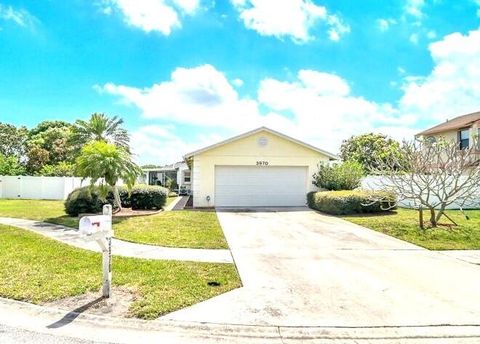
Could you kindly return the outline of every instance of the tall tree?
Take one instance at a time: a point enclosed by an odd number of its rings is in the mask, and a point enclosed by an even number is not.
[[[124,182],[128,189],[131,189],[135,183],[137,178],[142,174],[141,168],[133,162],[131,155],[127,150],[122,147],[118,147],[113,144],[102,141],[93,141],[87,144],[82,148],[80,156],[76,160],[76,174],[85,178],[91,178],[91,186],[95,185],[99,180],[101,184],[100,189],[103,197],[106,197],[108,192],[108,185],[112,188],[117,209],[121,211],[121,203],[117,184],[120,179]]]
[[[129,152],[129,136],[126,129],[122,128],[123,120],[115,116],[111,118],[102,113],[93,113],[88,121],[78,120],[75,123],[75,141],[81,144],[84,144],[93,141],[102,141],[113,144]]]
[[[77,155],[78,151],[72,143],[73,131],[73,125],[63,121],[43,121],[34,128],[30,130],[26,144],[27,166],[29,174],[38,174],[45,165],[55,166],[63,162],[72,163]]]
[[[355,161],[359,162],[367,173],[370,173],[378,167],[378,161],[385,161],[393,157],[398,156],[400,147],[400,143],[385,135],[381,134],[368,133],[363,135],[353,136],[346,140],[344,140],[340,148],[340,155],[343,161]]]
[[[48,163],[50,159],[50,154],[47,150],[40,147],[36,145],[32,145],[27,152],[27,160],[26,167],[29,174],[35,174],[42,169],[42,167]]]
[[[25,151],[25,143],[27,139],[28,133],[28,129],[23,126],[19,127],[6,123],[0,123],[0,153],[7,157],[11,156],[15,156],[16,158],[20,158],[24,155]]]

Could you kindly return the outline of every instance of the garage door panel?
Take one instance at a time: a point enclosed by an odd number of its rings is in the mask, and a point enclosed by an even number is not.
[[[307,167],[285,167],[229,166],[216,166],[215,171],[215,206],[300,206],[305,204]]]

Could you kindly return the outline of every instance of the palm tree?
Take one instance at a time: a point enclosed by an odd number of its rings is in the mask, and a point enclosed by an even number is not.
[[[91,178],[90,182],[92,187],[100,180],[100,193],[103,198],[107,197],[109,186],[113,189],[114,198],[114,202],[118,211],[122,210],[120,197],[117,184],[121,178],[129,191],[131,190],[136,180],[142,173],[141,168],[133,161],[130,153],[122,147],[118,147],[111,143],[108,143],[102,140],[98,140],[88,143],[83,147],[79,156],[76,160],[76,173],[80,176],[86,178]]]
[[[129,136],[127,130],[121,127],[123,120],[116,116],[110,118],[102,113],[93,113],[88,121],[78,120],[75,123],[75,141],[81,144],[85,144],[92,141],[103,141],[124,148],[129,153]]]

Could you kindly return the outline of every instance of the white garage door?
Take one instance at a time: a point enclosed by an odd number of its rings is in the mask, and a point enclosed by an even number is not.
[[[306,189],[307,167],[276,167],[254,166],[215,166],[215,205],[218,207],[244,207],[267,206],[303,206],[306,202]]]

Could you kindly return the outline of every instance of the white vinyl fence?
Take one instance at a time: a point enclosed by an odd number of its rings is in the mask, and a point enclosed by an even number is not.
[[[82,178],[74,177],[55,177],[33,176],[0,176],[0,198],[19,199],[35,199],[58,200],[62,200],[66,199],[69,193],[77,187],[88,185],[89,180],[84,180],[82,183]]]
[[[384,177],[380,176],[368,176],[363,178],[361,188],[369,190],[378,190],[383,188],[383,183]],[[462,209],[480,209],[480,197],[477,198],[477,199],[469,204],[463,205]],[[400,201],[398,205],[401,207],[408,208],[414,208],[414,204],[412,200],[407,200]],[[459,209],[460,205],[454,203],[447,207],[447,209]],[[478,195],[480,196],[480,184],[479,186]],[[431,198],[435,200],[433,195]]]

